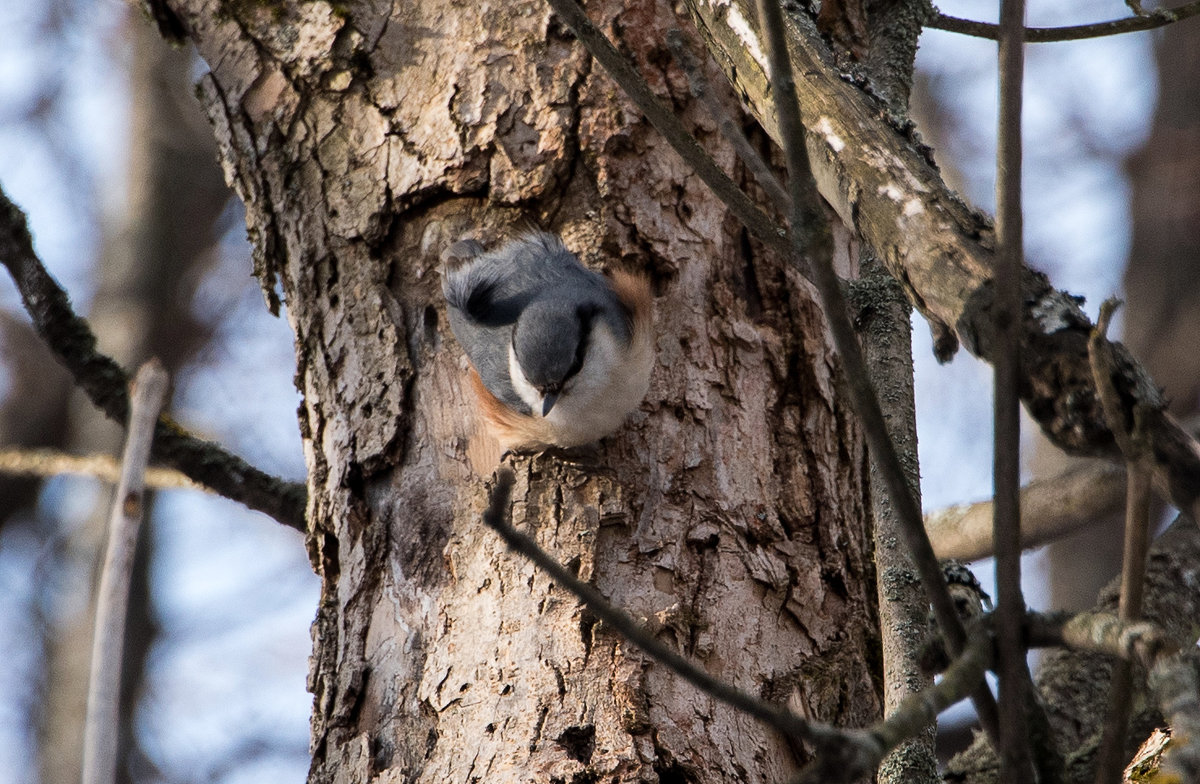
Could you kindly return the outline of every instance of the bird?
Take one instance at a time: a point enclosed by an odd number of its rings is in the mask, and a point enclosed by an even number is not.
[[[603,275],[584,266],[557,235],[537,230],[517,237],[488,252],[476,239],[458,240],[443,253],[442,282],[449,324],[471,365],[468,375],[483,420],[504,451],[534,451],[551,447],[571,448],[595,442],[617,430],[646,395],[654,363],[653,296],[647,276],[617,268]]]

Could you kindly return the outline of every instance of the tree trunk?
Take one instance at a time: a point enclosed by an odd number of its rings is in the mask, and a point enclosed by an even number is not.
[[[514,524],[665,639],[729,682],[839,725],[863,725],[879,716],[881,700],[864,500],[864,452],[837,388],[838,367],[808,285],[750,239],[539,2],[501,5],[430,2],[397,6],[229,3],[179,0],[159,17],[187,32],[213,70],[200,85],[229,177],[245,200],[257,266],[270,302],[279,287],[295,332],[309,480],[309,549],[325,588],[314,629],[311,781],[781,781],[797,761],[780,738],[682,683],[613,634],[479,523],[490,464],[477,452],[462,352],[447,328],[437,268],[440,251],[468,231],[489,243],[535,224],[558,232],[587,263],[645,269],[656,283],[658,364],[647,401],[626,426],[581,462],[552,456],[509,458],[518,472]],[[740,169],[667,53],[665,32],[678,24],[667,4],[605,2],[588,9],[728,171]]]

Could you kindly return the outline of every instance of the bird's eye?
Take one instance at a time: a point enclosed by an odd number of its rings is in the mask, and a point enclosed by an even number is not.
[[[592,328],[592,322],[597,311],[596,306],[581,306],[577,311],[580,319],[580,338],[576,348],[574,360],[566,375],[564,380],[574,377],[582,367],[587,351]]]

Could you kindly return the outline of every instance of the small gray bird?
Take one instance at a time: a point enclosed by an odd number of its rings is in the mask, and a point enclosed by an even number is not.
[[[618,270],[606,276],[588,269],[552,234],[538,232],[522,236],[488,252],[475,240],[458,241],[444,253],[443,286],[451,328],[475,369],[470,375],[483,417],[504,450],[576,446],[594,442],[616,430],[645,397],[654,360],[652,294],[646,277]]]

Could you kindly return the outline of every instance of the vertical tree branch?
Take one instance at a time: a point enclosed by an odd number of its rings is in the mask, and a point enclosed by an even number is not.
[[[1089,360],[1106,418],[1126,459],[1127,487],[1123,558],[1119,596],[1118,615],[1121,621],[1131,623],[1141,619],[1142,613],[1148,542],[1152,461],[1152,450],[1147,433],[1147,419],[1152,410],[1139,403],[1134,406],[1132,428],[1126,423],[1120,396],[1112,383],[1116,362],[1112,346],[1107,339],[1108,326],[1120,301],[1110,298],[1102,304],[1096,325],[1089,338]],[[1124,741],[1129,720],[1133,681],[1130,663],[1122,659],[1113,666],[1108,714],[1105,720],[1095,775],[1096,784],[1113,784],[1120,781],[1127,759]]]
[[[873,384],[879,392],[889,426],[889,434],[901,457],[911,492],[918,499],[920,490],[915,417],[910,307],[900,286],[865,247],[860,255],[860,279],[852,284],[850,296]],[[933,680],[919,667],[919,654],[927,638],[928,603],[908,550],[904,548],[900,521],[886,491],[877,465],[873,460],[870,475],[874,553],[883,659],[885,715],[891,716],[905,699],[926,689]],[[936,714],[922,734],[916,734],[885,759],[877,776],[881,784],[915,784],[938,781],[934,748]]]
[[[999,243],[995,283],[995,316],[997,340],[994,381],[994,506],[993,535],[996,552],[996,572],[1001,778],[1018,783],[1034,781],[1025,714],[1029,678],[1021,625],[1025,609],[1020,582],[1020,506],[1019,502],[1020,432],[1018,381],[1021,358],[1021,305],[1020,274],[1022,266],[1021,141],[1022,90],[1024,59],[1023,38],[1024,0],[1001,0],[999,55],[999,108],[996,187],[997,193],[996,227]]]
[[[1121,621],[1131,623],[1141,620],[1142,604],[1148,542],[1148,531],[1151,494],[1150,470],[1140,461],[1131,461],[1128,467],[1126,517],[1122,572],[1118,616]],[[1126,659],[1114,663],[1109,710],[1105,723],[1097,764],[1095,781],[1099,784],[1115,784],[1120,781],[1127,761],[1124,741],[1129,720],[1133,682],[1131,665]]]
[[[842,379],[861,423],[872,460],[878,465],[887,492],[900,520],[905,543],[911,552],[951,655],[959,656],[967,639],[940,567],[925,532],[919,507],[908,488],[906,476],[893,446],[855,334],[847,313],[845,298],[832,263],[830,231],[813,177],[805,146],[804,133],[786,41],[782,12],[776,0],[758,0],[759,23],[765,40],[772,88],[775,94],[779,131],[787,163],[792,206],[789,215],[791,237],[798,256],[807,258],[843,369]],[[984,726],[994,738],[996,728],[994,699],[983,683],[972,697]]]
[[[114,778],[119,718],[119,694],[123,640],[134,551],[143,514],[144,477],[159,412],[165,399],[168,383],[167,375],[158,360],[150,360],[139,369],[132,388],[130,415],[121,477],[114,496],[107,548],[98,593],[83,754],[82,784],[111,784]]]

